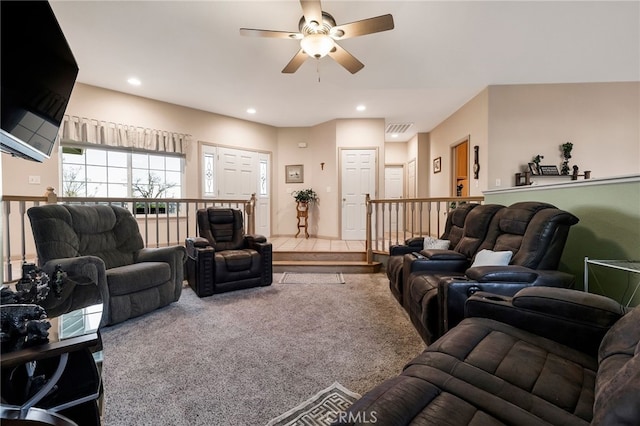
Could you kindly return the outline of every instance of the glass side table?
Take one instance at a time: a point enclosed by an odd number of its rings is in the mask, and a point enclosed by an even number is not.
[[[584,262],[584,291],[589,292],[589,266],[592,265],[624,271],[636,274],[640,274],[640,261],[628,260],[596,260],[585,257]],[[628,308],[630,303],[634,298],[640,286],[640,278],[635,285],[632,293],[626,305]],[[601,287],[594,274],[597,283],[600,288]]]
[[[97,304],[69,312],[49,319],[51,326],[47,343],[14,350],[4,347],[0,359],[0,365],[2,369],[2,403],[0,403],[0,418],[6,421],[21,419],[43,419],[59,417],[85,425],[100,425],[100,416],[98,406],[102,390],[101,376],[102,344],[98,328],[102,314],[102,304]]]

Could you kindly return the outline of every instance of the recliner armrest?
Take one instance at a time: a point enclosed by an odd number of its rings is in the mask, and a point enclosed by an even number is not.
[[[185,244],[187,257],[193,259],[197,259],[198,255],[198,251],[207,250],[205,251],[215,252],[214,247],[210,246],[207,239],[200,237],[189,237],[185,239]]]
[[[469,267],[469,261],[463,254],[450,250],[444,250],[430,249],[415,253],[405,254],[403,261],[403,273],[406,278],[412,273],[419,272],[463,272]]]
[[[593,356],[597,355],[599,345],[604,335],[614,323],[626,313],[626,309],[618,303],[606,297],[570,289],[546,287],[528,287],[521,290],[512,297],[501,296],[489,293],[479,292],[470,297],[465,303],[465,316],[470,317],[482,317],[496,320],[553,340]]]
[[[266,243],[267,241],[266,237],[262,235],[256,234],[246,234],[244,237],[246,241],[250,244],[257,243]]]
[[[411,253],[415,253],[420,251],[423,247],[422,245],[418,246],[402,245],[391,245],[389,251],[389,255],[392,256],[399,256]]]
[[[506,266],[479,266],[470,268],[465,271],[465,275],[470,279],[481,283],[488,282],[509,282],[532,283],[538,278],[539,274],[534,270],[522,266],[512,265],[508,265]]]

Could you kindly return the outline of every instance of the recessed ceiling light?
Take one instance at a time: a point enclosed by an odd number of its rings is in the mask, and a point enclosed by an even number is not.
[[[366,106],[364,105],[359,105],[356,107],[357,111],[364,111],[366,110]]]
[[[398,138],[399,135],[397,134],[392,134],[391,137],[394,138]]]
[[[252,114],[254,114],[258,111],[254,108],[248,108],[247,111],[247,113]]]
[[[136,77],[132,77],[127,80],[127,82],[130,84],[134,86],[139,86],[141,85],[141,81],[137,78]]]

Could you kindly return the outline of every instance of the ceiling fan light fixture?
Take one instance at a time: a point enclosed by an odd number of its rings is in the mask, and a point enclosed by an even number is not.
[[[307,34],[300,42],[301,47],[306,54],[312,57],[317,58],[321,58],[325,56],[334,48],[335,44],[334,40],[326,34]]]

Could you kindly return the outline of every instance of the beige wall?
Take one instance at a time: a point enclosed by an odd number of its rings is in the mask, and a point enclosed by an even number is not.
[[[272,235],[292,235],[296,233],[295,206],[290,194],[293,190],[311,187],[320,195],[320,203],[312,211],[311,230],[314,235],[331,238],[340,238],[340,209],[339,150],[346,148],[377,148],[379,156],[379,193],[384,193],[383,168],[386,163],[405,164],[415,158],[417,166],[417,197],[451,195],[451,146],[470,136],[470,146],[480,146],[480,179],[471,183],[471,195],[482,195],[483,190],[495,188],[496,179],[501,179],[501,187],[514,186],[514,173],[524,167],[533,155],[540,153],[553,164],[560,164],[558,145],[569,140],[574,143],[572,163],[578,164],[582,170],[590,169],[595,177],[606,177],[640,172],[640,83],[615,83],[489,86],[428,133],[419,133],[406,143],[384,144],[384,119],[338,119],[307,128],[278,128],[81,84],[75,86],[67,114],[184,133],[192,135],[186,159],[185,176],[185,197],[200,197],[198,141],[272,153]],[[5,195],[42,195],[47,187],[59,184],[58,145],[51,158],[41,164],[2,155],[2,190]],[[301,184],[284,184],[284,167],[288,164],[304,164],[305,182]],[[432,158],[442,157],[442,173],[432,174]],[[40,176],[41,184],[28,184],[28,176]],[[307,148],[298,148],[298,142],[307,142]]]
[[[408,142],[394,142],[390,143],[384,143],[385,161],[385,165],[397,165],[401,164],[405,165],[407,162],[408,146]]]
[[[514,174],[524,170],[533,157],[538,154],[544,155],[543,164],[553,164],[559,167],[562,160],[559,146],[568,141],[574,144],[569,165],[578,164],[580,171],[591,170],[594,178],[618,176],[640,172],[640,82],[623,83],[598,83],[489,86],[489,128],[490,152],[488,172],[488,189],[496,188],[496,179],[501,179],[502,187],[515,185]]]
[[[442,173],[433,174],[431,162],[429,166],[430,176],[429,197],[452,196],[452,148],[469,136],[469,167],[468,176],[472,177],[473,155],[473,146],[479,146],[479,157],[480,171],[478,180],[470,179],[469,196],[480,196],[487,187],[489,149],[488,130],[489,115],[488,108],[488,90],[486,88],[430,132],[430,150],[431,160],[441,156],[441,163]]]
[[[515,173],[524,171],[535,154],[544,155],[543,164],[561,165],[560,145],[568,141],[574,144],[570,166],[577,164],[582,172],[590,169],[593,177],[609,177],[638,173],[640,169],[640,82],[616,83],[550,84],[489,86],[430,132],[431,158],[442,157],[442,173],[430,175],[429,196],[446,196],[451,194],[451,147],[470,135],[470,148],[479,145],[480,172],[478,180],[472,180],[470,195],[481,195],[484,190],[515,186]]]

